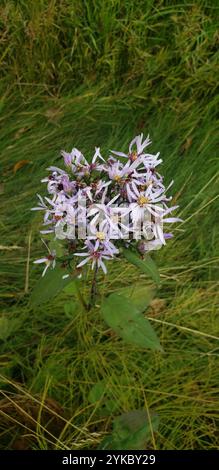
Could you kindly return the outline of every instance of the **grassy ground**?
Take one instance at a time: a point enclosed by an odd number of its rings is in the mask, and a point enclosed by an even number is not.
[[[1,2],[1,104],[0,108],[1,134],[0,149],[3,172],[1,186],[1,297],[0,338],[1,390],[0,413],[1,448],[53,448],[96,448],[111,430],[113,418],[123,412],[144,407],[159,414],[160,423],[158,432],[152,434],[147,447],[162,449],[218,449],[218,372],[217,368],[219,327],[217,314],[218,304],[218,165],[216,148],[218,131],[216,112],[218,101],[215,92],[217,80],[217,2],[137,2],[103,1],[81,2],[42,1],[38,2]],[[66,291],[51,303],[34,310],[29,307],[29,293],[41,274],[31,263],[43,253],[39,235],[40,217],[29,210],[36,202],[35,194],[42,191],[40,181],[49,163],[60,163],[59,149],[77,146],[89,154],[95,145],[104,149],[127,146],[128,141],[138,132],[150,133],[154,151],[161,151],[164,162],[162,170],[167,180],[175,179],[174,194],[184,220],[167,246],[155,255],[161,273],[162,284],[151,307],[146,312],[157,331],[165,353],[154,353],[126,345],[111,333],[101,318],[98,305],[88,313],[77,311],[70,317],[64,313],[63,302],[75,295]],[[100,276],[99,289],[102,295],[128,285],[146,285],[147,279],[128,265],[115,262],[106,279]],[[88,289],[85,285],[83,294],[88,295]],[[95,394],[97,383],[101,392]]]

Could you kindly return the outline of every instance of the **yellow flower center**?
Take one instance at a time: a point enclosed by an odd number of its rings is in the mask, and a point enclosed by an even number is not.
[[[143,196],[139,196],[138,201],[138,203],[141,207],[148,203],[149,203],[149,199],[147,197]]]
[[[115,175],[114,178],[115,181],[120,181],[121,180],[121,176],[117,175]]]
[[[131,156],[131,160],[134,161],[138,158],[138,155],[136,151],[132,152]]]
[[[105,240],[106,236],[105,238],[105,233],[103,232],[96,232],[96,238],[100,240],[100,241]]]

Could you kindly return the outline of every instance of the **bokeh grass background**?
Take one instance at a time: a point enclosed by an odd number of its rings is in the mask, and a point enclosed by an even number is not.
[[[0,375],[0,445],[2,449],[87,449],[100,447],[103,438],[111,432],[114,417],[124,412],[142,408],[158,414],[160,422],[158,432],[152,432],[146,447],[160,449],[218,449],[218,345],[219,333],[218,310],[218,151],[217,88],[218,80],[219,6],[216,0],[179,1],[149,0],[48,0],[1,0],[0,7],[0,99],[1,207],[1,229],[0,252],[1,260]],[[162,285],[146,313],[160,337],[164,353],[147,351],[124,343],[102,321],[98,303],[89,313],[78,310],[70,315],[64,312],[63,304],[74,296],[73,292],[65,292],[49,303],[34,309],[29,306],[29,295],[41,272],[31,263],[44,253],[39,234],[41,218],[29,209],[36,204],[36,192],[43,192],[40,181],[49,164],[61,165],[60,150],[78,147],[90,158],[94,146],[101,146],[103,154],[110,148],[126,149],[129,141],[139,132],[149,133],[153,141],[152,150],[161,152],[163,160],[162,171],[168,183],[174,177],[174,203],[180,203],[179,213],[183,220],[176,230],[174,239],[154,256],[161,272]],[[125,263],[116,262],[110,265],[107,277],[100,276],[99,289],[103,296],[124,286],[146,285],[147,279]],[[84,285],[84,295],[88,295],[88,287]]]

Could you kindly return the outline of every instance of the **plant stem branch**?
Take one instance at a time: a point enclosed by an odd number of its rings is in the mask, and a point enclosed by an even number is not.
[[[97,277],[98,267],[97,262],[94,269],[94,274],[91,287],[90,296],[90,300],[88,305],[88,309],[89,309],[94,305],[97,292]]]
[[[77,279],[75,283],[76,287],[77,295],[80,302],[86,311],[87,309],[88,311],[88,306],[85,301],[81,293],[80,287],[79,286],[77,281]]]

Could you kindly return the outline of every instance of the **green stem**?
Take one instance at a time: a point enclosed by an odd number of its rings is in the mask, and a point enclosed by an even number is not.
[[[77,279],[75,283],[76,286],[76,290],[78,298],[81,304],[85,310],[88,310],[88,306],[85,301],[82,295],[79,284],[78,285]]]
[[[89,311],[93,305],[94,307],[97,291],[97,277],[98,267],[97,262],[94,269],[94,274],[91,287],[90,296],[90,300],[88,306]]]

